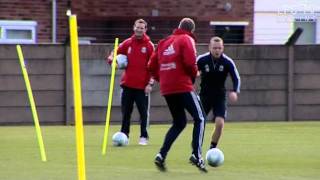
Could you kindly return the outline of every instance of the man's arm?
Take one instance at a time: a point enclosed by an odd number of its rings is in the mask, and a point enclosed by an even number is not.
[[[194,39],[189,36],[185,36],[188,37],[184,39],[183,44],[182,52],[183,56],[184,65],[185,67],[192,79],[193,81],[196,77],[198,72],[198,70],[196,62],[196,52],[195,43]]]
[[[157,49],[156,49],[151,56],[149,61],[148,64],[148,69],[151,75],[155,80],[159,81],[159,69],[158,58],[158,54]]]
[[[241,80],[240,77],[239,73],[236,67],[236,66],[233,61],[229,61],[230,63],[230,70],[229,74],[230,73],[233,84],[233,88],[234,92],[239,93],[240,93]]]
[[[126,44],[127,40],[123,42],[119,45],[119,46],[117,50],[117,55],[120,54],[126,55]],[[113,60],[114,50],[112,50],[109,54],[108,56],[107,54],[105,59],[108,64],[111,65]]]

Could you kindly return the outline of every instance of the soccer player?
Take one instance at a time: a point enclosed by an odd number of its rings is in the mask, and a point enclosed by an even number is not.
[[[126,55],[128,63],[122,75],[121,82],[120,82],[122,90],[121,97],[121,101],[122,121],[121,132],[125,133],[129,138],[131,114],[132,114],[134,102],[136,103],[140,116],[140,134],[139,145],[147,145],[149,136],[148,137],[147,126],[149,119],[149,112],[150,94],[154,81],[151,77],[148,71],[147,66],[149,59],[152,54],[154,50],[154,46],[150,39],[146,34],[147,28],[147,23],[144,19],[139,19],[135,21],[133,28],[134,34],[129,38],[122,42],[119,46],[117,53],[120,55]],[[111,53],[108,58],[109,63],[112,61],[113,53]]]
[[[223,131],[224,123],[227,113],[226,91],[225,84],[228,75],[230,73],[233,84],[233,88],[231,92],[229,92],[229,98],[232,102],[236,102],[238,98],[238,93],[240,93],[240,77],[234,61],[229,57],[223,53],[224,47],[223,40],[219,37],[213,37],[210,41],[209,48],[209,52],[198,56],[197,61],[198,68],[200,72],[201,76],[200,91],[200,97],[203,107],[207,116],[212,109],[215,125],[215,129],[212,136],[210,148],[216,148]]]
[[[192,153],[190,158],[190,162],[201,170],[206,172],[205,164],[202,158],[202,146],[205,127],[205,114],[201,106],[201,103],[199,98],[194,90],[193,82],[197,74],[196,55],[195,42],[193,34],[195,28],[195,24],[193,20],[189,18],[183,18],[180,22],[178,29],[175,29],[172,35],[160,41],[156,50],[152,56],[149,65],[149,69],[154,78],[159,81],[161,94],[164,96],[167,103],[173,119],[173,124],[169,129],[165,137],[164,142],[159,152],[156,156],[154,162],[160,171],[166,171],[165,161],[168,152],[171,146],[187,124],[185,109],[190,113],[194,120],[192,144]]]

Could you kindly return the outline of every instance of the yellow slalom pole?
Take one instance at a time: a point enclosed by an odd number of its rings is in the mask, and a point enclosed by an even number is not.
[[[38,118],[36,107],[32,91],[28,75],[27,70],[25,66],[24,58],[23,55],[22,50],[20,45],[17,45],[16,47],[23,75],[25,83],[27,90],[29,100],[31,107],[34,123],[35,125],[38,142],[40,148],[41,158],[43,162],[45,162],[47,161],[46,156],[44,145]]]
[[[102,151],[102,155],[104,155],[106,154],[108,135],[110,120],[111,111],[112,101],[114,85],[116,61],[117,52],[119,39],[117,37],[115,40],[113,55],[113,59],[111,67],[112,67],[111,74],[110,87],[109,89],[108,104],[106,118],[105,132],[104,135]]]
[[[78,174],[78,179],[81,180],[85,180],[86,178],[85,165],[84,142],[83,124],[82,113],[82,109],[81,88],[80,69],[79,56],[78,41],[77,22],[76,15],[70,15],[69,18],[71,47],[72,71],[73,78],[74,104],[75,119],[76,133],[76,144],[77,152]]]

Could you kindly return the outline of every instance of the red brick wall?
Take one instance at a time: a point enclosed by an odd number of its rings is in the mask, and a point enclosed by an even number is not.
[[[159,9],[159,16],[170,16],[174,17],[177,16],[181,17],[185,16],[198,17],[199,20],[243,20],[252,21],[253,11],[253,0],[184,0],[160,0],[156,1],[144,0],[96,0],[72,0],[72,6],[73,10],[81,16],[90,17],[129,16],[151,16],[152,9]],[[233,5],[231,11],[229,12],[224,11],[223,8],[225,2],[229,2]]]
[[[254,0],[159,0],[155,1],[147,0],[79,0],[72,0],[72,6],[73,12],[78,13],[79,19],[83,18],[90,19],[100,19],[114,17],[126,17],[130,18],[135,17],[148,17],[152,15],[152,10],[156,8],[159,12],[159,16],[169,17],[195,17],[197,21],[238,21],[248,21],[249,23],[245,30],[245,43],[252,43],[253,39],[253,15],[254,11],[253,6]],[[232,8],[230,12],[225,11],[223,7],[226,2],[230,2],[232,4]]]
[[[36,21],[38,25],[37,26],[37,43],[46,43],[52,41],[52,34],[51,36],[52,28],[52,5],[51,0],[0,0],[0,20],[29,20]],[[65,14],[67,7],[67,0],[57,0],[57,42],[63,42],[66,36],[68,23],[67,18]]]
[[[159,13],[159,17],[171,18],[187,16],[195,18],[201,24],[211,21],[249,21],[249,25],[245,30],[245,43],[251,43],[253,39],[253,15],[254,11],[253,6],[253,0],[159,0],[155,1],[149,0],[71,0],[72,12],[78,14],[78,20],[85,19],[89,19],[93,21],[98,20],[117,17],[118,18],[127,18],[150,17],[153,9],[157,9]],[[37,36],[38,42],[51,42],[51,0],[0,0],[0,20],[32,20],[37,21],[38,25],[37,30]],[[68,22],[65,14],[67,7],[68,0],[57,0],[57,38],[59,42],[63,42],[66,39]],[[232,9],[228,12],[223,9],[225,2],[230,2],[232,5]]]

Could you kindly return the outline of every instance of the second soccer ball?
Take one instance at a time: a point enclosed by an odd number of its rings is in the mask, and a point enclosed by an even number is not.
[[[209,165],[215,167],[221,166],[223,164],[224,160],[224,155],[222,151],[220,149],[216,148],[213,148],[208,151],[207,151],[206,155],[206,159]]]
[[[126,135],[124,133],[120,132],[116,132],[113,136],[112,138],[112,142],[114,146],[124,146],[128,145],[128,139]]]

